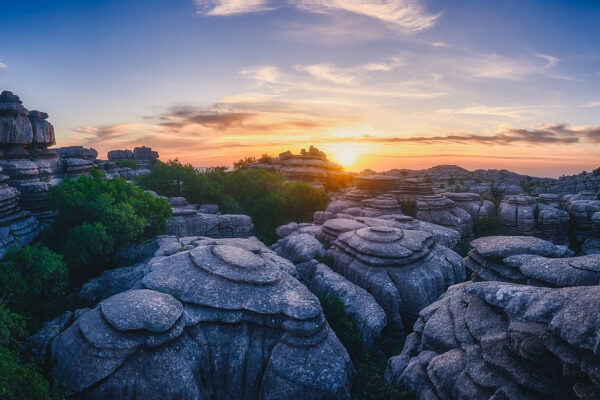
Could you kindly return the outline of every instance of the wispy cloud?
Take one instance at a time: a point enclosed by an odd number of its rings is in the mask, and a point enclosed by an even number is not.
[[[591,101],[581,104],[581,107],[588,108],[600,107],[600,101]]]
[[[425,144],[446,143],[468,144],[472,143],[491,145],[509,145],[515,143],[534,145],[551,144],[560,144],[565,145],[578,143],[584,141],[600,143],[600,126],[586,127],[588,126],[570,128],[568,124],[562,124],[542,125],[533,129],[508,127],[502,125],[495,134],[485,135],[467,132],[453,133],[434,136],[378,137],[367,135],[355,138],[344,138],[339,140],[348,141],[383,143],[421,143]]]
[[[254,13],[274,9],[268,6],[268,0],[195,0],[198,7],[198,13],[209,16],[225,16],[248,13]]]
[[[363,77],[366,73],[373,72],[388,72],[393,70],[402,64],[401,59],[397,57],[393,57],[388,60],[380,62],[374,62],[347,68],[342,68],[330,63],[307,65],[295,65],[294,70],[302,72],[306,72],[318,79],[339,84],[350,84],[356,82],[358,78]]]
[[[522,58],[511,58],[495,54],[488,54],[471,57],[461,61],[458,68],[466,71],[478,78],[486,78],[510,80],[520,80],[537,75],[544,75],[553,77],[563,79],[551,73],[550,69],[560,61],[557,58],[549,55],[535,53],[534,57]]]
[[[0,62],[0,69],[5,69],[9,67],[4,63]]]
[[[301,10],[313,13],[326,14],[349,13],[377,20],[395,29],[408,33],[415,33],[434,26],[440,15],[427,13],[419,0],[371,0],[367,1],[361,0],[196,0],[199,13],[208,16],[223,16],[264,11],[287,6],[295,7]]]

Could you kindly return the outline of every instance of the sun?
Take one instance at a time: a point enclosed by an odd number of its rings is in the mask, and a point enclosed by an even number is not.
[[[336,162],[347,168],[351,166],[356,162],[358,158],[363,152],[360,148],[354,145],[348,144],[337,144],[327,148],[325,151],[331,160]]]

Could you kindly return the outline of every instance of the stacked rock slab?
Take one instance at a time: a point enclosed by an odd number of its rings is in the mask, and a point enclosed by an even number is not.
[[[600,254],[600,212],[596,212],[592,214],[591,218],[593,225],[593,229],[592,234],[587,237],[584,242],[582,246],[582,254]]]
[[[56,150],[63,162],[66,174],[70,177],[76,177],[89,173],[91,169],[95,167],[95,161],[98,155],[97,151],[92,148],[86,148],[82,146],[71,146],[58,148]]]
[[[442,194],[453,201],[457,207],[461,208],[467,212],[471,217],[473,221],[483,217],[491,217],[496,215],[496,207],[491,201],[482,199],[480,194],[474,193],[462,193],[446,192]]]
[[[398,187],[399,178],[394,176],[386,175],[381,175],[377,174],[375,175],[357,176],[355,179],[356,188],[360,191],[367,192],[372,196],[369,197],[374,197],[394,191]]]
[[[287,180],[305,182],[322,189],[328,182],[337,180],[343,172],[343,167],[328,160],[325,153],[310,145],[309,151],[302,149],[300,155],[295,155],[288,151],[279,154],[279,156],[270,158],[268,162],[259,162],[249,165],[249,168],[264,168],[268,170],[282,174]]]
[[[416,201],[417,198],[421,196],[429,196],[434,194],[432,187],[432,184],[419,179],[411,178],[407,178],[399,182],[398,189],[392,192],[397,199],[401,202],[412,201]]]
[[[308,289],[281,268],[287,268],[288,262],[268,252],[264,254],[256,241],[242,239],[190,240],[189,250],[182,249],[170,256],[158,256],[150,260],[142,278],[128,290],[111,296],[90,310],[80,310],[48,324],[28,341],[30,352],[45,360],[50,376],[62,383],[61,389],[79,399],[210,399],[348,399],[352,369],[349,357],[325,320],[318,300]]]
[[[570,218],[570,223],[575,234],[582,240],[583,240],[592,233],[594,225],[591,216],[600,211],[600,200],[597,200],[594,193],[590,192],[583,192],[578,195],[572,197],[567,200],[567,207]]]
[[[402,214],[402,208],[400,204],[393,195],[389,194],[385,194],[375,198],[362,200],[363,208],[359,216],[372,217],[377,217],[385,215],[396,214]]]
[[[448,286],[465,280],[465,271],[460,256],[449,249],[435,244],[432,233],[405,230],[384,226],[363,228],[340,235],[328,251],[328,255],[333,259],[333,269],[348,280],[368,291],[386,312],[387,318],[386,333],[393,337],[402,336],[404,327],[402,322],[412,323],[420,310],[437,299]]]
[[[593,259],[564,258],[573,254],[564,246],[556,246],[550,242],[535,237],[521,236],[490,236],[476,239],[471,242],[472,249],[464,260],[465,266],[472,271],[471,276],[473,281],[488,280],[548,286],[574,286],[566,284],[567,281],[580,282],[594,279],[597,261]],[[584,266],[582,262],[587,262],[590,266]]]
[[[109,161],[131,160],[136,161],[140,168],[148,168],[159,158],[159,154],[157,151],[153,151],[150,147],[142,146],[140,147],[135,147],[133,151],[129,150],[112,150],[107,153],[107,157]]]
[[[212,207],[200,207],[199,205],[189,204],[185,198],[182,197],[170,198],[169,202],[172,207],[172,216],[167,222],[166,234],[170,235],[181,236],[204,236],[214,238],[246,238],[252,235],[254,226],[250,217],[246,215],[222,214],[218,214],[218,206],[216,210]]]
[[[13,246],[24,246],[30,244],[38,236],[40,228],[39,222],[27,211],[21,210],[19,204],[19,193],[18,189],[7,185],[8,177],[4,175],[0,175],[0,257],[3,257],[8,250]]]
[[[457,207],[453,201],[444,196],[436,193],[435,195],[423,196],[418,197],[415,204],[416,208],[415,218],[424,221],[451,228],[459,232],[463,238],[471,235],[473,231],[473,224],[470,214],[461,208]]]
[[[401,385],[415,391],[419,399],[462,399],[466,400],[501,399],[600,399],[600,371],[598,367],[598,339],[600,335],[600,286],[557,288],[536,287],[499,282],[479,282],[455,285],[435,303],[422,310],[414,328],[415,332],[408,336],[401,354],[390,359],[386,371],[386,380],[393,385]]]

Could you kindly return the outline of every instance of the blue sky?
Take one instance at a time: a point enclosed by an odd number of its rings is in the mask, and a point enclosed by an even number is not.
[[[0,89],[14,90],[29,108],[47,111],[56,129],[58,145],[81,144],[98,148],[102,157],[107,150],[145,144],[159,150],[162,159],[178,157],[199,166],[226,165],[244,155],[274,154],[315,144],[352,169],[422,168],[439,164],[456,164],[469,168],[505,168],[550,177],[600,166],[600,1],[496,1],[326,0],[28,1],[0,0],[3,20],[0,26]]]

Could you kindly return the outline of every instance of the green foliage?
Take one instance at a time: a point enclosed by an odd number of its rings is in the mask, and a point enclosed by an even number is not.
[[[452,178],[449,178],[448,183],[450,185],[455,185],[456,183],[456,179],[454,177],[450,177]]]
[[[466,257],[469,251],[473,249],[473,248],[470,244],[470,243],[464,240],[459,240],[453,250],[463,257]]]
[[[223,213],[244,213],[252,218],[257,236],[268,244],[276,240],[275,227],[294,221],[300,222],[311,220],[314,212],[325,208],[328,198],[325,192],[310,185],[300,182],[287,182],[281,175],[272,173],[264,169],[252,169],[238,168],[233,171],[226,171],[221,168],[197,171],[190,165],[183,165],[176,160],[165,163],[156,163],[149,174],[136,178],[139,186],[169,197],[182,196],[192,203],[217,203]]]
[[[351,175],[346,173],[342,173],[337,176],[328,176],[324,184],[325,190],[329,192],[336,192],[350,185],[352,181]]]
[[[66,288],[68,280],[68,271],[61,257],[45,247],[28,246],[17,250],[13,250],[7,253],[5,259],[0,265],[0,301],[13,310],[23,314],[34,324],[40,321],[43,305],[58,295]]]
[[[600,167],[598,168],[593,170],[592,173],[594,177],[600,177]]]
[[[426,178],[425,176],[424,182],[427,183],[432,183],[432,179],[431,178],[427,176]]]
[[[489,217],[481,217],[475,220],[473,226],[473,231],[476,238],[487,236],[491,236],[498,235],[500,232],[501,221],[499,217],[495,216]]]
[[[356,371],[352,387],[352,399],[359,400],[403,400],[416,399],[413,394],[406,391],[389,387],[386,382],[384,376],[387,360],[391,354],[398,354],[395,350],[387,355],[380,340],[370,349],[364,349],[362,343],[362,335],[345,313],[344,304],[338,297],[330,297],[321,292],[317,294],[322,306],[323,312],[329,324],[342,344],[347,349]]]
[[[569,246],[568,246],[570,250],[572,250],[575,254],[575,256],[580,256],[581,254],[583,242],[579,239],[572,228],[570,228],[568,234]]]
[[[444,189],[445,187],[445,186],[443,183],[439,185],[440,190],[441,189]]]
[[[491,192],[493,197],[497,199],[501,199],[501,194],[499,188],[495,185],[492,184],[491,187]]]
[[[482,197],[482,200],[487,200],[491,202],[498,208],[500,204],[500,201],[496,196],[492,195],[484,195],[480,197]]]
[[[110,266],[115,252],[129,243],[139,241],[147,237],[151,237],[164,231],[167,219],[171,214],[171,209],[165,200],[156,198],[122,179],[106,180],[104,174],[97,170],[92,170],[91,176],[82,176],[74,180],[68,179],[50,189],[49,207],[58,211],[53,225],[42,234],[43,242],[55,251],[62,254],[76,281],[85,280]]]
[[[401,201],[400,205],[403,213],[414,218],[416,215],[416,211],[417,211],[415,202],[412,200]]]
[[[118,167],[125,168],[137,169],[138,167],[138,163],[136,162],[138,161],[126,159],[128,160],[119,160],[115,161],[115,162]]]
[[[248,169],[249,165],[257,162],[256,158],[254,157],[245,157],[233,163],[233,166],[234,170],[244,169]]]
[[[480,178],[476,177],[475,179],[474,177],[474,181],[476,184],[480,184],[482,181]]]

